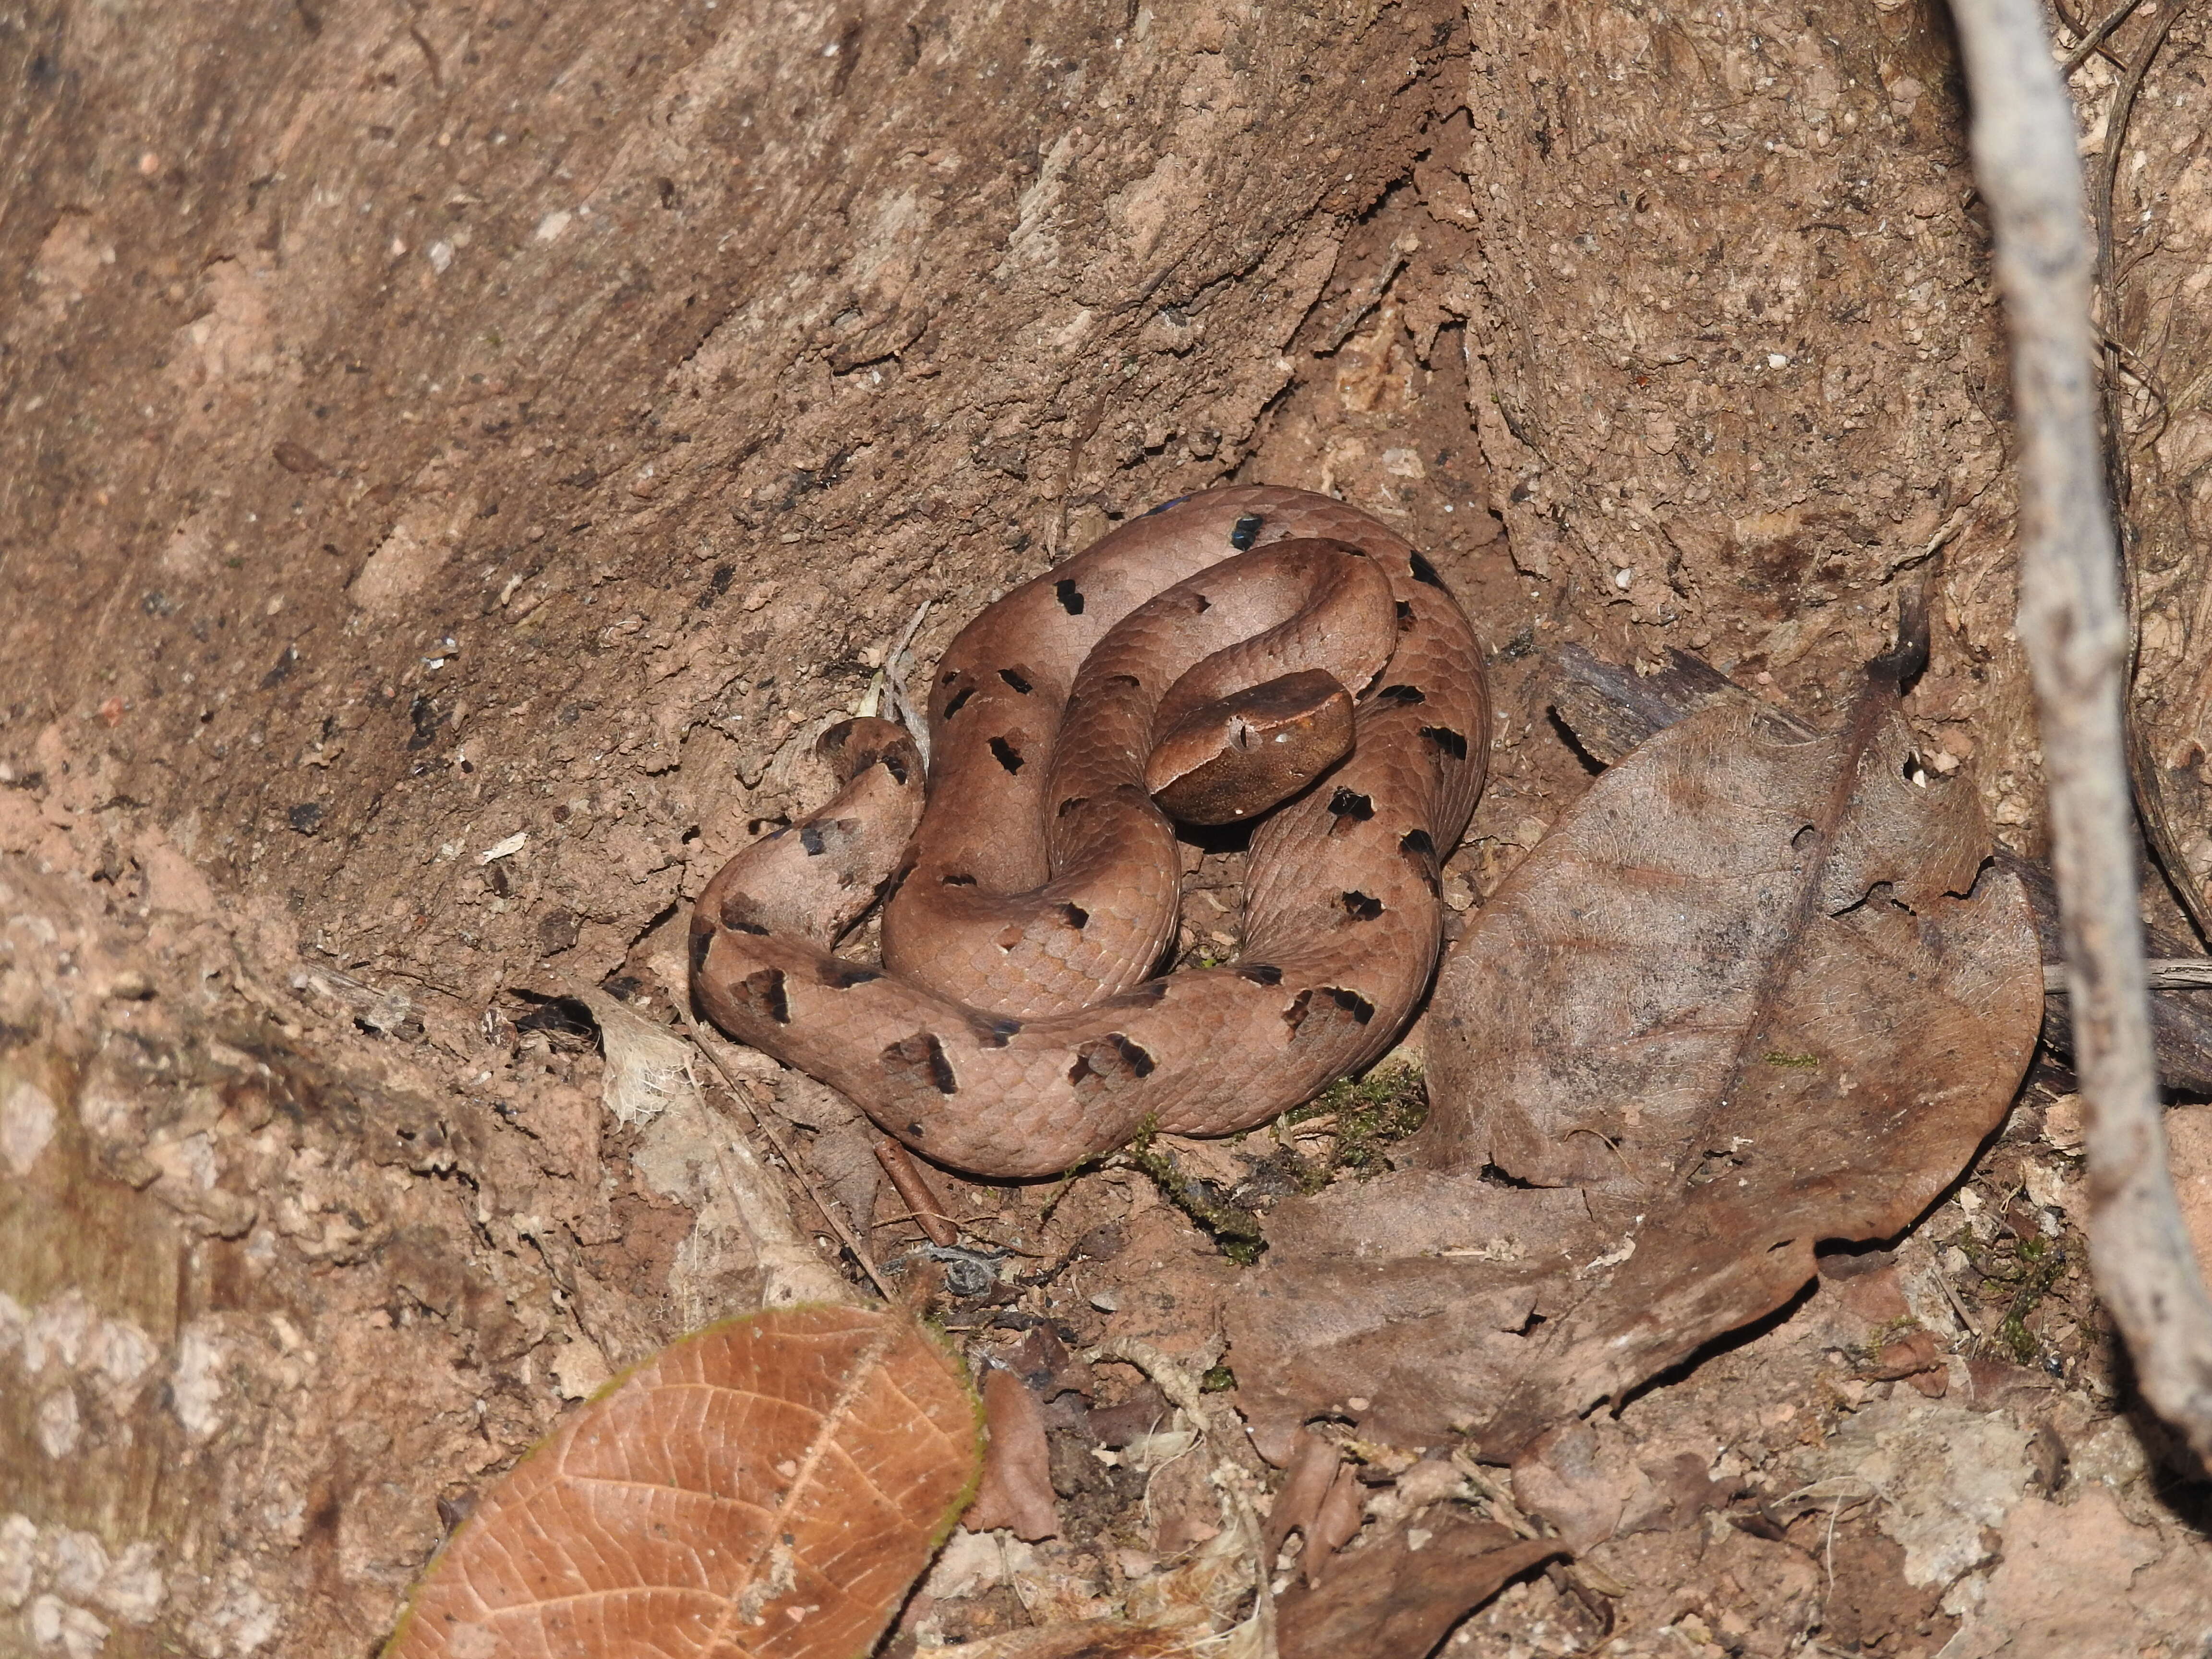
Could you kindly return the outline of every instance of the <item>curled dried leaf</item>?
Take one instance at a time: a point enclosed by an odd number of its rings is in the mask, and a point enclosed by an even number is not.
[[[1472,1431],[1487,1458],[1511,1460],[1551,1425],[1624,1391],[1783,1303],[1813,1277],[1815,1243],[1898,1233],[1953,1180],[2011,1100],[2035,1039],[2042,976],[2027,902],[2011,873],[1984,866],[1990,842],[1970,783],[1918,767],[1891,685],[1875,675],[1842,731],[1815,736],[1741,705],[1717,704],[1669,727],[1604,775],[1486,907],[1442,975],[1429,1041],[1431,1116],[1416,1146],[1431,1166],[1277,1208],[1268,1264],[1248,1283],[1231,1323],[1249,1407],[1267,1416],[1352,1407],[1371,1431],[1409,1444]],[[1487,1164],[1517,1184],[1486,1186],[1474,1177]]]
[[[872,1645],[971,1492],[980,1454],[976,1405],[957,1363],[908,1316],[886,1311],[812,1304],[714,1325],[668,1347],[591,1402],[532,1452],[487,1497],[434,1559],[384,1659],[601,1659],[679,1652],[714,1659],[846,1659]]]
[[[1057,1535],[1060,1529],[1042,1409],[1036,1394],[1012,1371],[994,1367],[984,1378],[983,1396],[989,1435],[981,1484],[964,1522],[971,1532],[1007,1528],[1018,1538],[1033,1542]]]
[[[1307,1532],[1308,1547],[1299,1564],[1308,1587],[1319,1585],[1328,1575],[1334,1555],[1358,1532],[1364,1517],[1364,1494],[1354,1468],[1347,1463],[1339,1468]]]
[[[1271,1563],[1290,1534],[1295,1531],[1310,1534],[1324,1498],[1330,1492],[1342,1458],[1335,1443],[1301,1430],[1295,1434],[1295,1449],[1284,1484],[1276,1493],[1263,1535],[1267,1559]]]

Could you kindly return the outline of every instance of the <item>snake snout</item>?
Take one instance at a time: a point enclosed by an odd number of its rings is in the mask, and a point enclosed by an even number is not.
[[[1224,824],[1252,817],[1291,797],[1352,751],[1354,739],[1352,697],[1340,681],[1324,670],[1307,670],[1274,678],[1194,709],[1176,722],[1155,746],[1146,767],[1146,787],[1161,809],[1181,822],[1196,824]]]

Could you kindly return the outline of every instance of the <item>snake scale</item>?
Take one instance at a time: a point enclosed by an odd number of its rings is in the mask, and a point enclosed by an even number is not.
[[[1480,650],[1462,610],[1425,558],[1380,522],[1330,497],[1279,487],[1231,487],[1193,495],[1133,520],[986,608],[948,647],[929,688],[929,776],[902,728],[860,719],[829,734],[846,785],[823,810],[741,850],[714,876],[694,908],[690,955],[697,1004],[726,1032],[840,1090],[889,1133],[934,1161],[988,1177],[1052,1176],[1152,1128],[1206,1136],[1254,1127],[1382,1054],[1404,1027],[1431,977],[1441,942],[1440,867],[1463,831],[1485,775],[1491,719]],[[1234,820],[1288,797],[1252,831],[1239,960],[1155,976],[1176,937],[1181,878],[1173,828],[1154,798],[1206,821]],[[831,953],[888,882],[880,968]]]

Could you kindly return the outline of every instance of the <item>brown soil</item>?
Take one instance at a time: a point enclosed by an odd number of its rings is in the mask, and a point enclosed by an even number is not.
[[[2014,532],[2003,349],[1945,22],[1917,0],[1717,9],[1169,6],[1119,9],[442,6],[367,10],[298,3],[255,14],[49,5],[1,30],[0,398],[0,1647],[118,1656],[370,1653],[453,1510],[580,1397],[683,1329],[753,1304],[767,1268],[710,1205],[697,1146],[609,1118],[576,988],[605,985],[659,1019],[681,999],[684,903],[749,836],[819,799],[811,736],[854,704],[919,607],[921,664],[988,599],[1161,499],[1220,481],[1268,481],[1337,491],[1428,550],[1491,644],[1500,714],[1492,781],[1445,885],[1457,911],[1490,892],[1588,778],[1547,714],[1540,674],[1559,642],[1649,664],[1675,645],[1817,717],[1888,637],[1901,585],[1930,585],[1936,658],[1907,706],[1934,766],[1968,766],[2007,843],[2041,851],[2033,708],[2010,625]],[[1450,1653],[2183,1652],[2212,1621],[2202,1504],[2136,1417],[2085,1277],[2065,1079],[2043,1071],[1968,1182],[1883,1259],[1839,1261],[1788,1315],[1587,1428],[1612,1634],[1574,1583],[1536,1573],[1468,1621]],[[2113,250],[2106,283],[2142,582],[2142,715],[2168,866],[2188,893],[2212,866],[2200,771],[2205,339],[2187,324],[2206,252],[2203,22],[2172,5],[2133,19],[2075,77]],[[1120,1167],[1054,1192],[939,1181],[950,1212],[1052,1279],[951,1301],[947,1321],[985,1346],[1130,1336],[1210,1364],[1231,1261],[1143,1172]],[[1111,1601],[1155,1547],[1137,1478],[1088,1454],[1094,1426],[1070,1394],[1048,1407],[1066,1536],[1038,1547],[1030,1586],[932,1583],[907,1633],[957,1634]],[[917,1240],[849,1107],[760,1061],[744,1086],[881,1261]],[[1175,1155],[1248,1201],[1296,1187],[1335,1143],[1289,1131]],[[1941,1340],[1934,1370],[1884,1381],[1872,1357],[1911,1321]],[[1141,1394],[1134,1371],[1102,1364],[1095,1407]],[[2211,1180],[2212,1133],[2181,1116],[2175,1139]]]

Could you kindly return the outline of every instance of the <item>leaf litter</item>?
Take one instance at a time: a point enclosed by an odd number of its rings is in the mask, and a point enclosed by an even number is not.
[[[962,1650],[1012,1659],[1056,1655],[1425,1653],[1505,1584],[1541,1565],[1587,1608],[1627,1593],[1595,1567],[1558,1564],[1629,1527],[1679,1526],[1740,1492],[1687,1450],[1638,1462],[1582,1416],[1793,1299],[1816,1275],[1816,1243],[1894,1237],[1931,1205],[2001,1119],[2027,1066],[2044,1004],[2038,941],[2020,879],[1987,860],[1991,841],[1970,787],[1922,768],[1897,706],[1903,659],[1881,659],[1834,732],[1698,681],[1689,714],[1606,771],[1480,911],[1444,969],[1427,1035],[1430,1116],[1388,1172],[1279,1200],[1266,1215],[1267,1255],[1223,1297],[1236,1406],[1197,1385],[1218,1343],[1192,1364],[1127,1340],[1072,1358],[1039,1326],[1041,1368],[989,1370],[983,1386],[993,1441],[975,1507],[908,1612],[1010,1583],[1041,1627],[969,1637]],[[1160,1571],[1124,1585],[1120,1616],[1042,1564],[1061,1534],[1046,1403],[1117,1359],[1150,1378],[1144,1427],[1107,1431],[1142,1399],[1089,1410],[1100,1455],[1138,1475]],[[940,1489],[899,1525],[870,1514],[904,1569],[799,1583],[793,1534],[723,1607],[808,1595],[806,1630],[878,1630],[927,1559]],[[466,1540],[512,1527],[541,1450],[447,1547],[401,1638],[422,1641],[433,1607],[490,1615]],[[1924,1332],[1899,1329],[1869,1354],[1863,1372],[1939,1394],[1942,1364]],[[691,1425],[665,1419],[674,1457],[706,1455]],[[1289,1472],[1262,1526],[1266,1473],[1254,1450]],[[682,1344],[591,1412],[632,1396]],[[1515,1464],[1510,1495],[1479,1462]],[[394,1646],[394,1659],[459,1648]]]
[[[1970,787],[1923,769],[1896,705],[1899,664],[1876,662],[1843,728],[1817,735],[1741,702],[1722,701],[1670,726],[1601,777],[1483,908],[1443,970],[1429,1030],[1430,1118],[1412,1148],[1421,1166],[1279,1205],[1269,1219],[1273,1249],[1231,1305],[1232,1356],[1257,1382],[1243,1394],[1265,1436],[1328,1412],[1358,1420],[1362,1432],[1416,1445],[1469,1436],[1491,1462],[1524,1457],[1544,1434],[1787,1303],[1814,1277],[1816,1243],[1899,1234],[1958,1176],[2010,1103],[2031,1055],[2043,1004],[2039,952],[2018,880],[1984,864],[1991,842]]]

